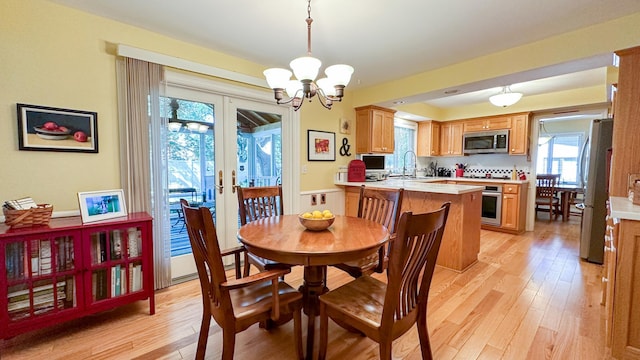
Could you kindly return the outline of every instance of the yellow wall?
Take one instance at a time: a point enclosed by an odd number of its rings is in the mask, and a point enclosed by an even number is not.
[[[334,177],[340,165],[346,165],[355,155],[355,131],[352,130],[350,134],[341,134],[339,130],[339,121],[343,118],[350,119],[352,124],[355,124],[355,112],[345,93],[345,101],[340,103],[334,103],[331,111],[327,111],[315,100],[310,103],[305,103],[301,109],[301,130],[300,135],[301,139],[300,148],[301,169],[306,166],[308,171],[306,173],[300,172],[300,187],[301,191],[325,189],[333,188]],[[335,132],[336,145],[335,149],[336,153],[336,161],[307,161],[307,129],[323,131]],[[342,144],[343,138],[347,138],[350,149],[351,156],[341,156],[340,151]]]
[[[264,66],[157,34],[41,0],[1,0],[0,5],[0,126],[0,201],[31,195],[36,201],[54,204],[55,212],[78,209],[76,197],[77,191],[120,188],[115,61],[115,44],[124,44],[261,78]],[[640,37],[640,13],[608,23],[470,61],[370,88],[355,91],[347,90],[345,103],[339,103],[329,112],[315,102],[305,104],[301,110],[301,166],[307,165],[308,173],[301,176],[301,191],[332,187],[333,177],[339,165],[345,165],[354,157],[341,157],[339,151],[344,135],[339,133],[338,118],[350,118],[355,125],[354,107],[426,91],[484,79],[509,73],[576,59],[635,45]],[[99,154],[23,151],[18,151],[16,103],[22,103],[72,109],[94,111],[98,113]],[[336,132],[336,162],[308,162],[306,148],[307,129]],[[354,155],[355,130],[347,137]],[[442,117],[459,116],[463,114],[441,113]]]
[[[74,210],[78,208],[76,192],[81,191],[120,188],[115,61],[115,44],[124,44],[262,78],[264,66],[216,52],[140,29],[41,0],[2,0],[0,4],[0,11],[3,15],[0,27],[0,120],[0,201],[31,195],[36,201],[54,204],[54,211]],[[16,103],[21,103],[98,112],[99,154],[26,151],[18,151]],[[337,131],[337,119],[333,128],[325,127],[326,130]]]

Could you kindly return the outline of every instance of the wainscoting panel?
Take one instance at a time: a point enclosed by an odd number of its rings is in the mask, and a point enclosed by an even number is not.
[[[344,191],[341,189],[325,189],[323,190],[317,190],[301,192],[299,200],[299,209],[298,213],[309,211],[317,210],[321,211],[327,209],[333,213],[339,215],[344,215]],[[312,199],[314,195],[316,199],[316,205],[312,205]],[[321,204],[323,193],[325,197],[325,204]]]

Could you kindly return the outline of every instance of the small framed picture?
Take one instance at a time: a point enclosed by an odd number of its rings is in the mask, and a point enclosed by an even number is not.
[[[78,197],[82,222],[85,223],[99,221],[114,218],[127,216],[126,206],[124,197],[124,193],[122,189],[118,189],[114,190],[95,191],[85,192],[79,192]]]
[[[335,132],[328,132],[312,130],[308,130],[308,161],[335,161]]]
[[[98,153],[97,120],[97,112],[63,109],[41,106],[22,104],[17,104],[19,150],[46,151],[77,152]]]
[[[339,123],[340,133],[343,134],[351,134],[351,129],[352,125],[351,124],[351,119],[341,118],[339,119]]]

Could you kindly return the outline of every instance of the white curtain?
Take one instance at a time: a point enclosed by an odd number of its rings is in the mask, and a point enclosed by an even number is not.
[[[151,214],[154,219],[153,227],[154,269],[155,289],[169,287],[171,281],[170,260],[170,236],[167,194],[166,150],[163,146],[167,119],[160,116],[160,96],[164,94],[164,68],[160,65],[130,58],[119,58],[117,62],[117,70],[120,140],[121,183],[125,192],[128,208],[132,212],[143,211]]]

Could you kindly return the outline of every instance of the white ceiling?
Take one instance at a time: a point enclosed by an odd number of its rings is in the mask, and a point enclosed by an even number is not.
[[[337,63],[348,63],[356,69],[349,87],[355,88],[368,86],[461,62],[640,11],[639,0],[485,0],[481,1],[455,0],[438,1],[434,0],[311,0],[313,55],[323,61],[323,67]],[[304,55],[306,51],[306,34],[307,0],[179,0],[49,0],[54,2],[99,15],[242,58],[270,67],[286,67],[293,58]],[[513,84],[512,90],[530,94],[602,84],[601,70],[592,70],[611,63],[610,58],[602,58],[571,64],[460,87],[456,96],[447,96],[440,92],[420,95],[408,101],[424,101],[439,107],[457,106],[485,101],[504,84]]]

